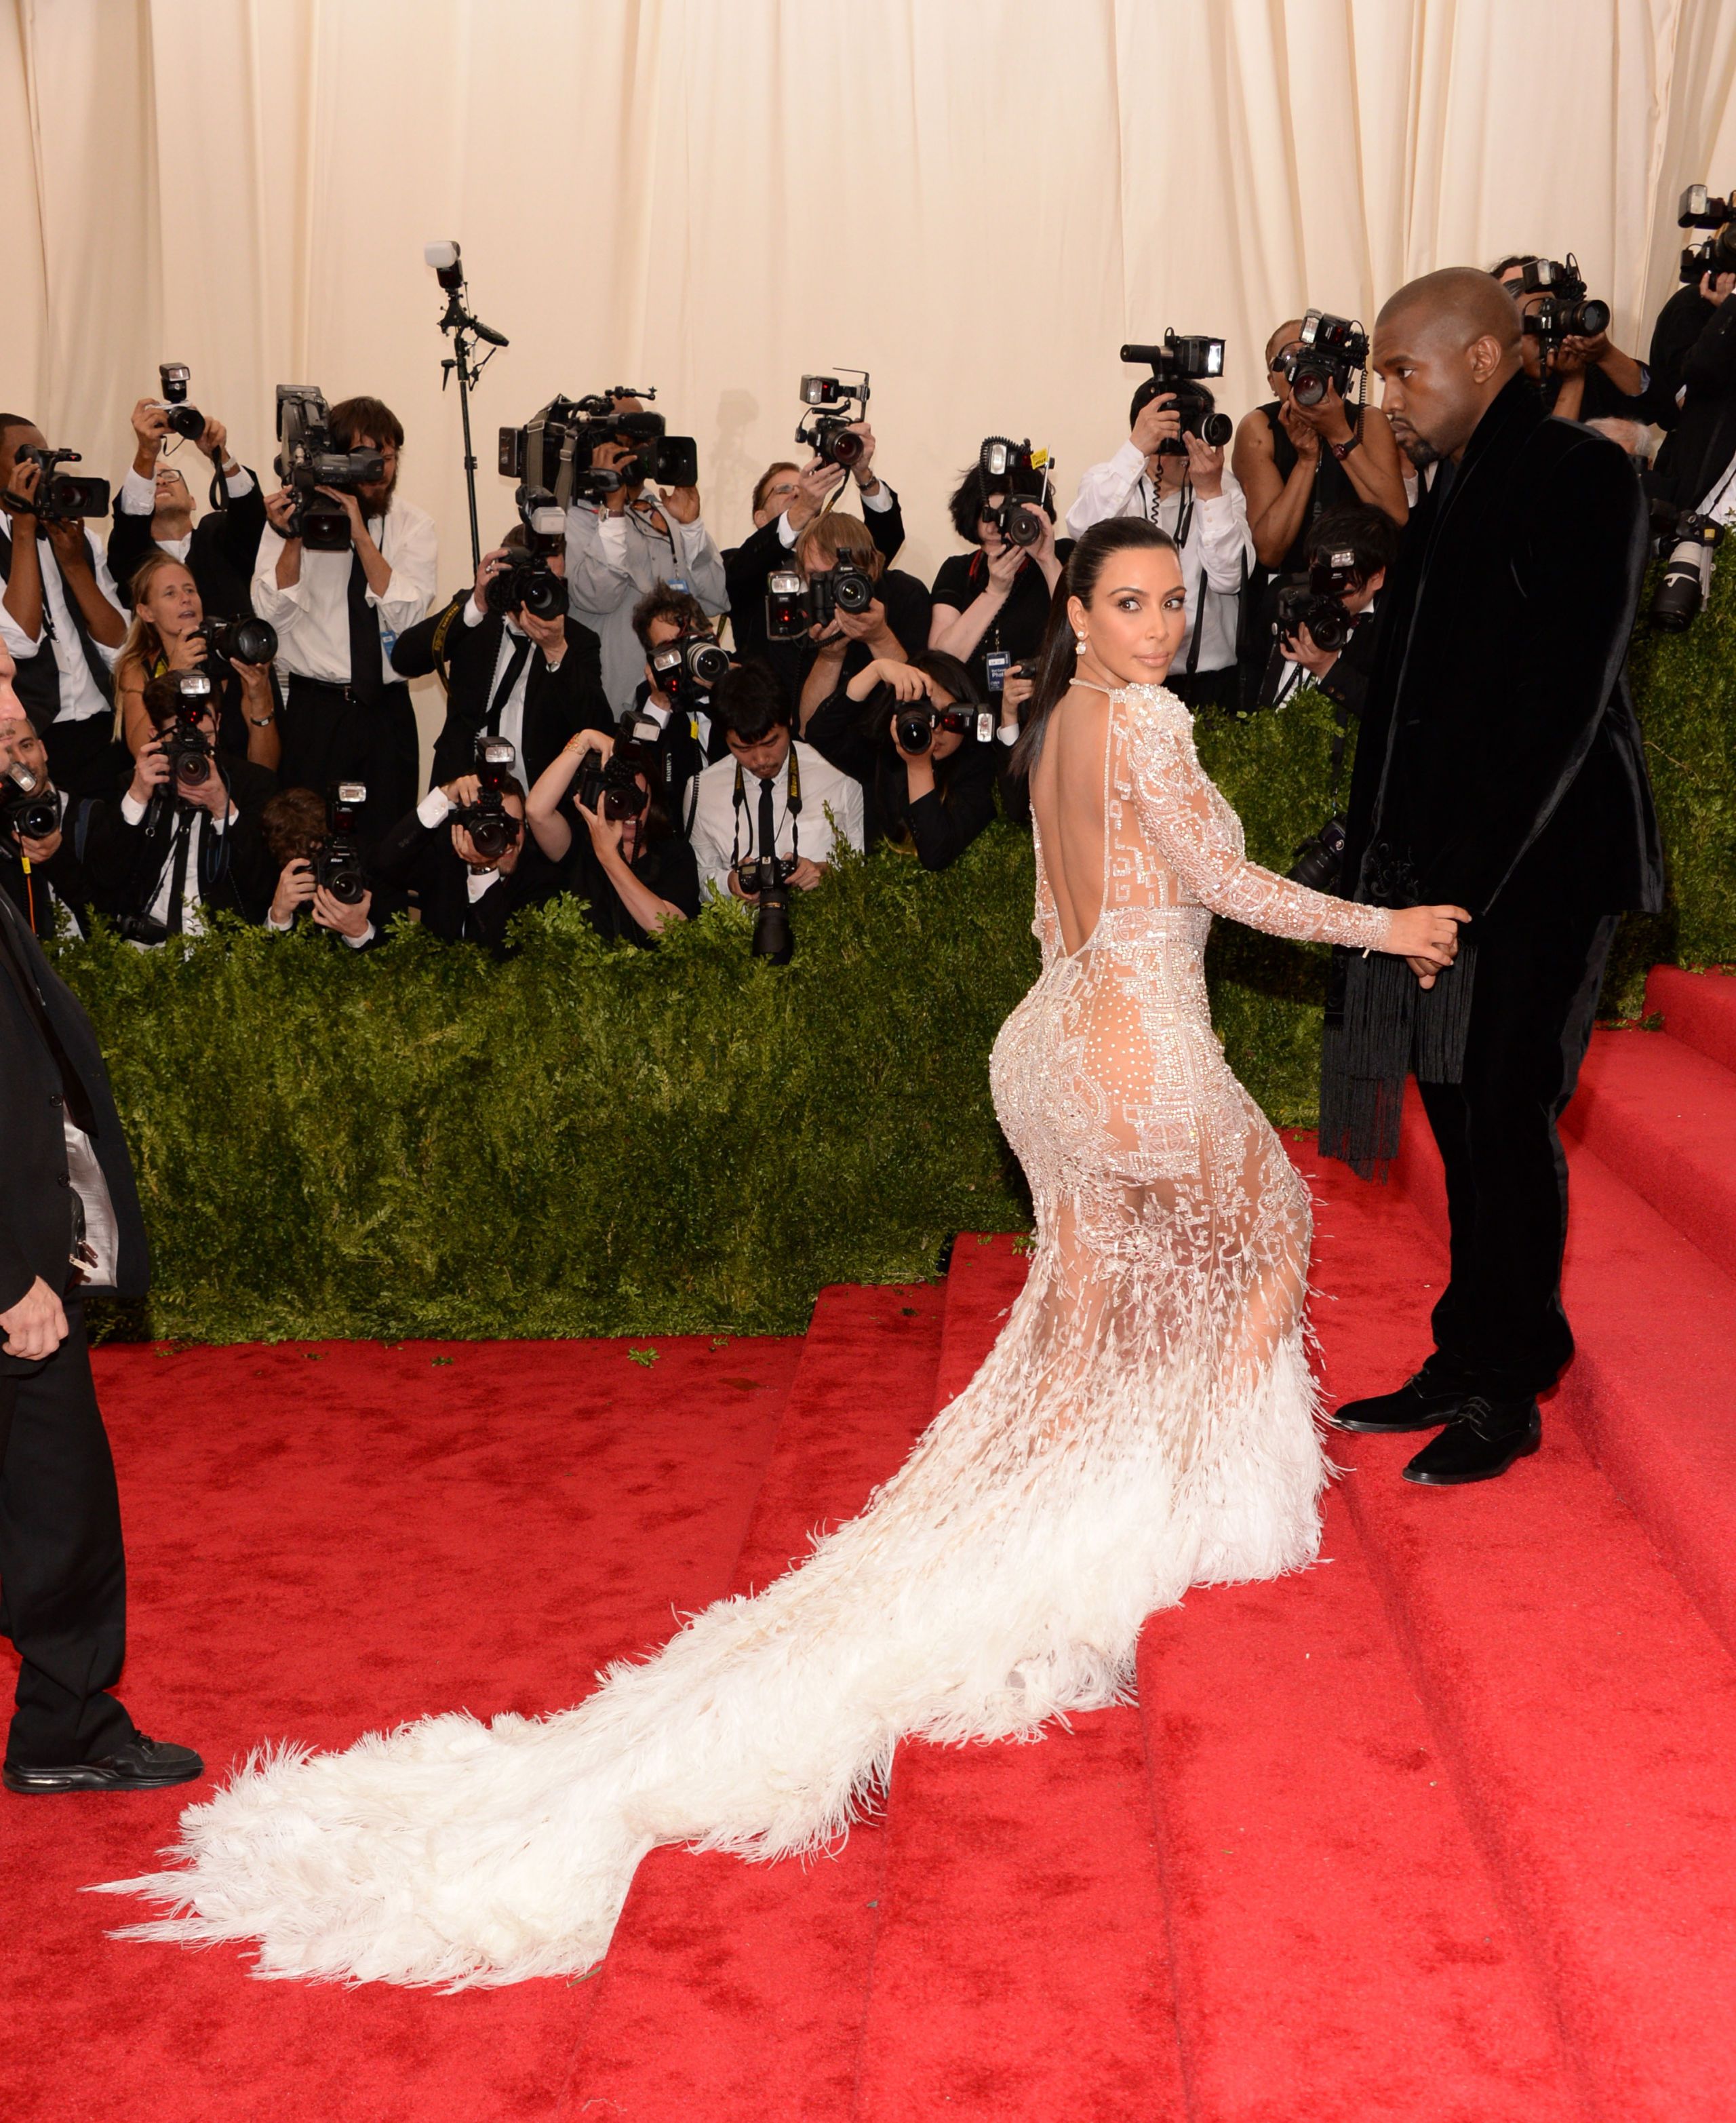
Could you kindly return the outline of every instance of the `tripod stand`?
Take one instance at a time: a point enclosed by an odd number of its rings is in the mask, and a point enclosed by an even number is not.
[[[457,242],[431,242],[423,253],[449,299],[439,329],[452,336],[453,353],[442,361],[442,388],[456,375],[460,400],[473,569],[480,565],[480,552],[475,477],[477,462],[472,445],[469,396],[483,368],[495,351],[509,344],[508,338],[477,321],[466,307],[467,293]],[[479,361],[473,358],[478,341],[489,348]]]

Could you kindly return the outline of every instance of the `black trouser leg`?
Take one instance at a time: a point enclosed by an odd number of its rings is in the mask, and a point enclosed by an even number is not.
[[[1450,1282],[1432,1314],[1439,1367],[1493,1398],[1523,1398],[1549,1385],[1574,1353],[1560,1288],[1567,1215],[1567,1172],[1556,1123],[1572,1097],[1592,1029],[1598,991],[1618,917],[1556,914],[1502,922],[1498,914],[1476,937],[1476,987],[1462,1083],[1421,1086],[1425,1107],[1444,1165],[1451,1230]]]
[[[134,1737],[136,1729],[124,1707],[108,1691],[120,1677],[125,1642],[124,1555],[115,1476],[91,1375],[82,1305],[67,1305],[69,1333],[54,1354],[38,1364],[0,1371],[0,1579],[4,1589],[4,1625],[22,1660],[5,1759],[20,1766],[58,1766],[97,1759]]]

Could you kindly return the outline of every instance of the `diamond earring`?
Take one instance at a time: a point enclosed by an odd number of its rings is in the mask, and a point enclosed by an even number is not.
[[[1082,632],[1076,635],[1076,653],[1082,653],[1087,646],[1087,635]]]

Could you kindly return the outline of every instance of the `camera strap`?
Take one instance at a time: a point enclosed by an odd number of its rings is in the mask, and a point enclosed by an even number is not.
[[[786,760],[787,776],[787,811],[792,826],[792,865],[799,860],[799,817],[802,804],[799,760],[793,734]],[[731,870],[740,868],[740,838],[742,813],[746,806],[744,774],[740,761],[737,762],[732,800],[733,822]],[[751,829],[750,846],[756,856],[775,853],[775,847],[759,848]]]

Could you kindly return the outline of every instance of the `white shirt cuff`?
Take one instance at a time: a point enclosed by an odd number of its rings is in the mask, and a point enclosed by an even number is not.
[[[224,484],[231,499],[239,499],[252,490],[254,485],[253,476],[244,467],[239,467],[235,474],[226,476]]]
[[[121,484],[119,500],[124,513],[133,515],[150,516],[155,512],[155,480],[138,474],[135,469],[129,469]]]
[[[371,920],[360,936],[352,936],[344,932],[344,940],[352,949],[358,949],[364,947],[372,941],[376,933],[374,926]]]
[[[129,826],[136,826],[141,823],[146,813],[147,805],[135,799],[129,791],[123,795],[120,806],[122,817]]]
[[[486,616],[485,611],[477,604],[474,590],[463,607],[462,617],[465,626],[472,628],[482,623]]]
[[[437,787],[426,794],[417,807],[417,815],[423,826],[432,830],[443,823],[455,807],[443,788]]]
[[[282,934],[288,933],[294,926],[294,918],[292,915],[287,921],[278,921],[271,910],[268,908],[264,925],[272,932]]]
[[[870,493],[858,486],[858,493],[863,509],[882,513],[892,508],[896,502],[896,496],[884,479],[879,480],[877,492]]]

